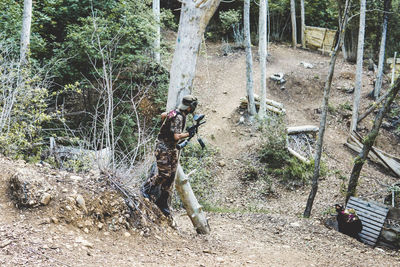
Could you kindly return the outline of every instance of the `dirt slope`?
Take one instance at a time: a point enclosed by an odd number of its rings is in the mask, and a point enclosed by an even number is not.
[[[106,229],[86,233],[80,228],[63,223],[49,223],[49,208],[40,208],[34,211],[17,210],[7,194],[7,180],[16,167],[28,167],[23,164],[1,159],[0,192],[0,266],[237,266],[400,266],[397,252],[373,249],[325,227],[319,219],[328,207],[337,202],[342,202],[343,197],[340,193],[341,180],[333,175],[322,181],[311,219],[301,218],[309,188],[303,188],[293,191],[277,188],[278,197],[266,199],[254,197],[251,190],[244,187],[238,178],[242,156],[257,139],[257,134],[252,129],[236,125],[238,117],[236,110],[240,99],[245,93],[244,52],[238,52],[225,57],[219,56],[219,45],[211,45],[201,54],[194,92],[201,98],[199,110],[207,114],[207,123],[202,131],[211,144],[219,148],[221,157],[227,166],[219,168],[216,198],[221,206],[235,208],[255,207],[268,213],[209,213],[212,232],[209,236],[196,236],[190,221],[183,212],[174,212],[179,227],[177,231],[158,226],[148,235],[138,230],[122,230],[114,232]],[[284,103],[287,110],[289,125],[313,124],[318,126],[318,115],[313,111],[320,106],[322,87],[329,58],[317,54],[299,50],[295,51],[287,47],[274,45],[271,49],[272,57],[268,66],[268,73],[283,72],[289,76],[285,90],[270,85],[269,97]],[[343,147],[346,136],[346,127],[331,116],[326,138],[326,159],[331,169],[340,169],[346,177],[351,169],[352,154]],[[368,163],[362,175],[359,194],[373,198],[379,198],[378,192],[385,190],[382,184],[392,184],[394,178],[381,172],[377,167]],[[341,77],[354,71],[354,67],[339,61],[339,66],[333,88],[344,86],[352,81]],[[336,89],[332,89],[333,106],[351,100],[351,96]],[[393,153],[399,153],[395,144],[386,143],[385,147]],[[300,64],[304,61],[314,64],[315,69],[306,69]],[[255,61],[255,84],[258,89],[259,70]],[[370,90],[369,81],[366,76],[364,94]]]

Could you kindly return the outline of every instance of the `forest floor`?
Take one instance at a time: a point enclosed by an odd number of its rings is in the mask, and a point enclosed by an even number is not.
[[[341,191],[344,182],[338,173],[347,178],[350,173],[354,154],[344,147],[348,130],[348,114],[340,108],[345,103],[352,103],[352,95],[345,92],[354,82],[355,67],[339,59],[332,89],[331,106],[337,110],[336,115],[329,115],[326,135],[324,160],[332,172],[322,180],[310,219],[303,219],[302,215],[310,188],[306,186],[291,190],[277,184],[274,197],[261,197],[256,191],[254,186],[244,185],[238,175],[245,165],[243,158],[256,147],[261,134],[245,124],[238,124],[240,99],[246,93],[245,54],[240,50],[223,57],[218,44],[209,44],[206,50],[203,46],[199,60],[194,92],[200,99],[199,111],[206,114],[207,122],[201,130],[210,145],[218,148],[219,153],[215,168],[216,172],[216,185],[212,203],[224,208],[219,212],[208,212],[211,234],[206,236],[200,236],[196,234],[189,219],[183,211],[175,211],[174,216],[178,226],[177,230],[164,226],[156,227],[148,234],[138,230],[125,230],[113,231],[79,226],[52,219],[56,214],[56,204],[29,210],[17,209],[8,192],[8,180],[16,169],[23,168],[48,175],[54,175],[62,181],[71,176],[53,171],[39,165],[32,165],[0,158],[0,248],[0,266],[253,266],[400,266],[399,252],[377,248],[372,248],[324,226],[325,213],[336,203],[342,203],[344,198]],[[329,57],[300,49],[294,50],[284,45],[271,45],[270,50],[271,55],[268,65],[268,75],[279,72],[285,73],[287,81],[284,91],[269,81],[268,98],[284,103],[287,114],[288,126],[309,125],[319,125],[319,115],[316,111],[320,106],[324,81],[327,74]],[[368,162],[362,172],[358,193],[360,197],[381,201],[386,192],[386,187],[397,181],[380,167]],[[398,140],[388,132],[384,131],[377,145],[390,153],[399,155]],[[372,76],[365,71],[363,98],[372,88]],[[255,90],[259,90],[259,70],[255,59],[254,65]],[[74,183],[62,184],[66,192],[74,191]],[[300,62],[312,63],[315,67],[307,70]],[[370,126],[370,120],[366,120],[361,130]]]

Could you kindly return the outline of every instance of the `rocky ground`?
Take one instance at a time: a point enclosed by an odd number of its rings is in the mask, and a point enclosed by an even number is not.
[[[399,252],[367,246],[324,226],[324,220],[330,216],[325,214],[333,204],[344,202],[340,189],[351,171],[353,154],[343,146],[347,136],[349,118],[346,110],[341,105],[352,102],[351,88],[354,77],[354,66],[339,60],[333,86],[331,105],[335,111],[329,116],[324,158],[330,170],[338,170],[321,180],[311,219],[301,218],[309,191],[308,185],[291,191],[276,183],[274,197],[264,197],[257,193],[254,185],[244,185],[239,178],[244,156],[255,150],[261,134],[246,124],[238,124],[240,116],[237,109],[241,99],[245,94],[245,53],[239,50],[224,57],[218,44],[211,44],[202,50],[195,82],[195,92],[200,98],[199,111],[206,114],[207,122],[201,130],[209,145],[220,149],[216,167],[216,188],[211,202],[222,211],[208,214],[212,232],[207,236],[198,236],[183,211],[175,211],[174,216],[178,226],[177,231],[167,226],[167,222],[148,213],[144,222],[137,213],[134,221],[128,219],[129,210],[120,194],[112,190],[105,178],[94,172],[83,175],[55,171],[43,165],[31,165],[0,158],[0,256],[0,266],[223,266],[400,266]],[[284,45],[271,45],[268,75],[279,72],[285,73],[287,81],[284,89],[269,82],[268,97],[284,104],[287,111],[287,122],[289,126],[309,124],[318,126],[323,84],[327,71],[329,57],[303,50],[294,50]],[[381,201],[387,187],[397,180],[378,165],[367,163],[362,173],[359,189],[359,197]],[[10,179],[16,175],[34,177],[49,185],[30,205],[21,187],[20,197],[10,192]],[[383,131],[383,137],[379,139],[378,145],[388,152],[399,155],[398,142],[389,132]],[[363,96],[372,89],[372,76],[365,71]],[[256,91],[259,87],[259,72],[256,59],[254,76]],[[360,128],[365,132],[370,126],[370,118]],[[313,63],[313,68],[307,70],[301,62]],[[144,213],[152,208],[145,203],[140,210]],[[36,207],[32,208],[21,207],[21,203]],[[363,97],[363,107],[368,104]]]

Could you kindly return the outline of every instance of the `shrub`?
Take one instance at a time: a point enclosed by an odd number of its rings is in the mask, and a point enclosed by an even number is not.
[[[215,162],[215,158],[217,151],[211,147],[207,147],[203,149],[196,143],[192,142],[185,147],[182,151],[181,154],[180,162],[186,174],[196,169],[196,171],[190,175],[190,183],[194,192],[200,203],[208,202],[210,196],[212,195],[214,186],[215,185],[214,174],[212,170]]]
[[[46,87],[46,83],[40,76],[39,71],[28,66],[24,67],[19,65],[18,57],[12,53],[13,46],[5,43],[1,41],[0,46],[0,152],[11,157],[28,159],[37,158],[40,154],[42,139],[42,124],[52,118],[46,113],[48,93]]]

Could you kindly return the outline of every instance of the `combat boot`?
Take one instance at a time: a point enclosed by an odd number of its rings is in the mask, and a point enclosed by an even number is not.
[[[170,210],[168,200],[169,202],[169,192],[167,191],[162,191],[160,196],[155,203],[165,216],[168,217],[170,216]]]

